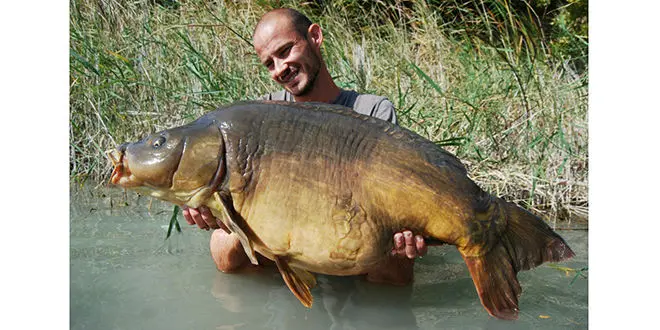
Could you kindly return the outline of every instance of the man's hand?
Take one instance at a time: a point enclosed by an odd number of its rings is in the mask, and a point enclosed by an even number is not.
[[[190,225],[197,225],[201,229],[207,230],[212,229],[217,229],[221,228],[227,232],[225,226],[218,222],[209,209],[205,206],[201,206],[197,209],[188,207],[184,205],[182,209],[183,216]]]
[[[409,259],[413,259],[419,256],[420,257],[426,255],[427,251],[427,247],[426,243],[421,235],[415,235],[409,230],[403,230],[405,231],[394,233],[394,246],[391,252],[391,254],[395,256],[406,257]]]

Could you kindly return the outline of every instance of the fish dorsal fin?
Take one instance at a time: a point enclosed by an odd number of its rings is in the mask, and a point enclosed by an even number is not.
[[[311,308],[313,302],[313,298],[310,290],[316,285],[316,280],[313,274],[300,268],[290,267],[285,257],[275,255],[275,262],[285,282],[294,295],[297,297],[304,306]]]
[[[239,224],[239,219],[233,216],[231,210],[225,200],[220,196],[218,192],[214,192],[213,196],[216,202],[220,203],[222,206],[220,208],[223,213],[223,216],[219,217],[225,226],[233,233],[237,234],[238,237],[244,249],[246,254],[250,260],[253,265],[258,265],[258,261],[255,254],[251,241],[248,235],[243,230]]]

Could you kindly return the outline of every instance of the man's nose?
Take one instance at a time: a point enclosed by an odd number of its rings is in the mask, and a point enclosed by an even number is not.
[[[274,80],[279,81],[281,77],[288,69],[288,65],[283,61],[279,60],[275,60],[274,63]]]

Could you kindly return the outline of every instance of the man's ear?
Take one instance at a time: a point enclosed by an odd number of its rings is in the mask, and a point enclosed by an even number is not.
[[[320,50],[321,45],[323,41],[323,36],[321,27],[318,24],[314,23],[309,26],[307,33],[308,31],[308,37],[310,42],[316,46],[316,48]]]

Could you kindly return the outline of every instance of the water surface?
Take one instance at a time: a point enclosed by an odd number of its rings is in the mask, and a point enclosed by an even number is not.
[[[275,269],[268,268],[235,274],[225,274],[216,270],[208,250],[210,233],[188,225],[179,217],[183,231],[164,241],[172,205],[113,189],[96,192],[72,190],[70,213],[70,319],[72,329],[372,329],[584,329],[588,326],[588,280],[569,270],[557,268],[581,269],[587,266],[588,231],[559,231],[577,254],[572,260],[554,266],[546,264],[518,275],[523,291],[520,301],[520,319],[515,321],[502,321],[490,317],[481,305],[466,267],[458,252],[452,247],[431,247],[428,255],[416,262],[414,284],[402,288],[368,283],[360,276],[348,277],[318,276],[318,286],[313,289],[314,304],[312,309],[304,308],[288,289]]]

